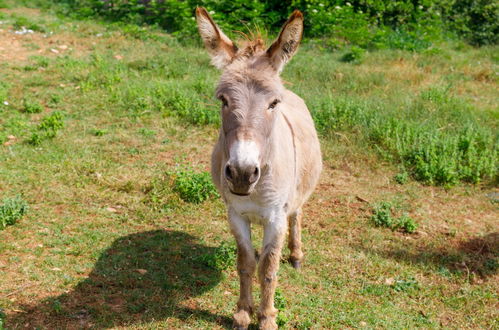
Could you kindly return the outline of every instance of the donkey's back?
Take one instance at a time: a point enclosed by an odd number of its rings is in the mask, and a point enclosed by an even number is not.
[[[290,206],[290,213],[300,209],[304,202],[308,199],[315,188],[318,182],[322,168],[322,162],[320,145],[315,126],[309,111],[303,100],[293,92],[286,89],[282,113],[289,122],[289,126],[293,133],[296,156],[296,178],[297,182],[295,199],[293,205]]]

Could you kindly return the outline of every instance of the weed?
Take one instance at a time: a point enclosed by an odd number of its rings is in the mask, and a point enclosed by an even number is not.
[[[139,131],[139,133],[145,137],[146,137],[150,138],[155,136],[156,134],[157,133],[153,130],[145,128],[140,128]]]
[[[13,27],[16,30],[21,30],[23,27],[29,30],[31,30],[41,32],[46,32],[46,31],[45,27],[39,24],[32,21],[26,17],[22,16],[13,15],[14,20]]]
[[[39,113],[43,111],[43,107],[39,102],[28,99],[30,98],[25,98],[23,102],[23,111],[26,113],[32,114],[35,113]]]
[[[389,228],[393,230],[399,230],[408,233],[414,233],[418,226],[414,219],[405,214],[397,218],[392,215],[392,204],[388,202],[382,202],[374,206],[372,215],[370,219],[376,227],[382,227]]]
[[[396,220],[394,227],[394,229],[399,229],[407,233],[413,233],[417,230],[418,226],[414,219],[413,219],[406,214],[404,214]]]
[[[6,317],[5,313],[4,313],[2,308],[0,308],[0,330],[3,330],[4,329],[4,325],[5,315]],[[0,3],[0,8],[1,6],[1,1]]]
[[[289,320],[285,313],[287,302],[280,288],[276,288],[274,298],[274,307],[279,310],[279,312],[277,316],[276,322],[279,327],[284,327],[287,322],[288,324]]]
[[[383,227],[392,228],[395,222],[395,219],[393,218],[391,210],[392,206],[390,203],[386,202],[382,202],[380,203],[374,207],[373,214],[371,217],[371,221],[373,222],[375,226],[379,227]]]
[[[56,134],[58,130],[64,127],[63,117],[61,113],[59,112],[53,112],[45,117],[44,117],[38,127],[39,130],[44,131],[46,132],[46,136],[51,137],[49,138],[55,137]]]
[[[237,254],[237,249],[233,243],[226,242],[222,242],[211,254],[204,254],[196,257],[200,262],[213,269],[221,270],[225,270],[235,265],[236,258]]]
[[[395,182],[402,185],[407,183],[409,178],[409,176],[407,172],[406,171],[402,171],[402,172],[397,173],[394,177]]]
[[[0,80],[0,105],[3,105],[3,102],[6,101],[8,95],[8,91],[10,86],[9,84],[5,82]]]
[[[92,129],[91,132],[92,135],[100,137],[101,136],[103,136],[108,133],[108,131],[104,129]]]
[[[20,196],[17,196],[13,198],[6,198],[2,200],[2,204],[0,204],[0,230],[5,229],[7,226],[15,224],[28,210],[28,206],[27,202],[23,200]]]
[[[55,111],[48,115],[44,117],[40,123],[37,128],[37,132],[33,132],[27,142],[29,144],[36,146],[41,144],[43,140],[51,139],[55,137],[60,129],[64,127],[63,117],[60,112]]]
[[[187,202],[194,203],[200,203],[212,197],[219,197],[215,187],[212,182],[210,173],[206,172],[197,173],[190,169],[180,169],[170,175],[174,178],[173,183],[173,190],[178,193],[181,199]]]
[[[62,96],[58,94],[51,94],[49,98],[49,105],[54,106],[60,103],[62,99]]]
[[[352,63],[360,63],[362,60],[364,56],[365,52],[365,50],[361,48],[356,46],[352,46],[349,51],[344,54],[341,58],[340,60],[343,62]]]
[[[419,289],[419,284],[415,278],[411,277],[407,279],[401,279],[395,280],[393,284],[392,285],[393,290],[397,292],[407,292]]]

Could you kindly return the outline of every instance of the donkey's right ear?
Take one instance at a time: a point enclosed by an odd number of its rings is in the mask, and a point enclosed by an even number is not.
[[[199,32],[203,40],[204,44],[212,59],[212,64],[219,69],[223,69],[226,65],[230,63],[235,56],[237,51],[237,48],[231,40],[223,33],[210,16],[206,9],[202,7],[196,7],[196,18]]]

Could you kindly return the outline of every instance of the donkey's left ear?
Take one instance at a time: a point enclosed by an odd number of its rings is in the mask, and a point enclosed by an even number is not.
[[[299,10],[295,10],[283,26],[278,38],[270,47],[267,51],[267,56],[270,58],[272,66],[279,72],[281,72],[284,66],[296,52],[303,35],[303,15]]]
[[[222,69],[231,62],[237,52],[237,48],[234,44],[221,30],[213,20],[205,8],[197,7],[196,10],[196,18],[199,32],[203,40],[204,44],[212,59],[212,63],[216,68]]]

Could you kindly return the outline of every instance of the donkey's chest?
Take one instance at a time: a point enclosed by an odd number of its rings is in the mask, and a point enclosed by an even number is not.
[[[282,213],[282,208],[277,204],[269,204],[267,205],[254,201],[247,197],[241,198],[235,198],[230,200],[229,205],[235,212],[243,217],[248,219],[250,222],[264,225],[269,221],[271,221],[276,218],[277,215]]]

